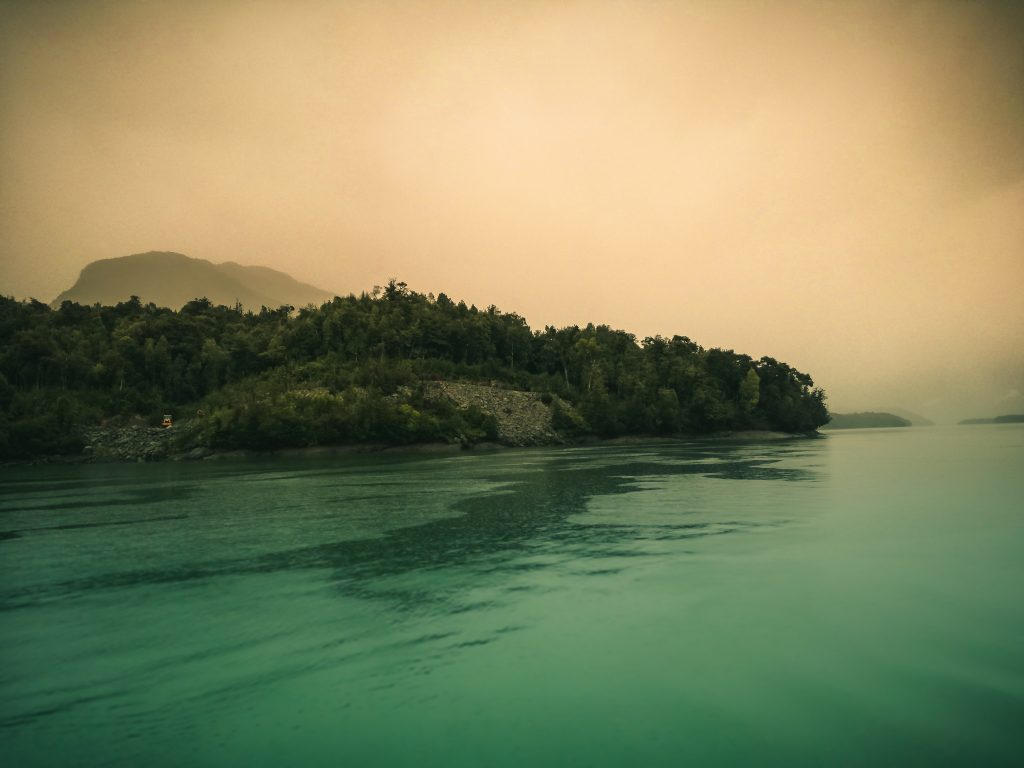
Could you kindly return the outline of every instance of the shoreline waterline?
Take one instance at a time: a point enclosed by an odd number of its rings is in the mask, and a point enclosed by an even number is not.
[[[670,436],[627,435],[610,438],[587,437],[527,445],[513,445],[491,441],[468,444],[435,442],[402,444],[368,443],[347,443],[327,445],[270,449],[241,449],[221,450],[205,449],[199,455],[192,451],[145,459],[105,457],[101,458],[86,454],[61,454],[14,461],[0,462],[0,469],[36,466],[90,464],[120,464],[248,460],[279,457],[285,458],[322,457],[383,454],[452,455],[530,449],[541,449],[601,446],[661,445],[683,445],[708,441],[727,443],[821,439],[829,436],[819,431],[808,433],[792,433],[764,430],[745,430],[708,433],[692,433]]]

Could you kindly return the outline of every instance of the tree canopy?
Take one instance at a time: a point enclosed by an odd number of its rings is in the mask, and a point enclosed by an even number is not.
[[[194,299],[175,311],[132,299],[114,306],[63,304],[58,308],[0,297],[0,456],[16,458],[80,450],[82,427],[135,417],[156,425],[164,412],[200,416],[194,439],[209,446],[262,448],[365,441],[404,442],[494,439],[493,419],[427,396],[424,382],[462,380],[557,395],[550,401],[556,428],[565,436],[700,433],[741,428],[807,432],[829,421],[823,394],[809,376],[767,356],[757,360],[731,350],[705,349],[685,336],[637,338],[603,324],[532,330],[522,316],[415,292],[394,279],[374,292],[335,298],[321,306],[264,308],[258,314]]]

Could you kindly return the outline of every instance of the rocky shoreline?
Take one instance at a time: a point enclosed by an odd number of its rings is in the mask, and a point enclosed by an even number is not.
[[[72,460],[76,458],[82,461],[99,463],[110,462],[141,462],[190,459],[194,460],[206,458],[215,452],[205,447],[180,448],[176,439],[179,433],[176,427],[166,428],[131,425],[122,427],[103,426],[88,428],[81,433],[84,446],[80,457],[66,457]]]
[[[236,450],[218,451],[202,446],[180,451],[175,446],[173,429],[133,427],[97,427],[86,430],[87,443],[81,454],[45,456],[32,460],[8,462],[0,466],[24,466],[41,464],[134,463],[173,461],[226,461],[276,457],[323,457],[381,453],[386,454],[445,455],[469,451],[476,453],[530,447],[583,446],[622,446],[652,444],[675,444],[707,441],[722,442],[757,442],[825,437],[819,433],[797,434],[766,431],[725,432],[708,434],[683,434],[671,437],[635,435],[604,439],[590,437],[567,440],[560,437],[547,443],[536,442],[524,445],[484,442],[471,445],[448,443],[430,443],[395,445],[380,443],[355,443],[266,450]]]
[[[190,422],[182,421],[169,428],[149,426],[137,422],[129,425],[89,427],[82,431],[83,451],[76,455],[50,456],[13,464],[137,462],[241,459],[262,456],[321,456],[384,452],[405,452],[421,454],[453,453],[462,450],[481,451],[520,447],[570,445],[615,445],[706,440],[764,441],[807,436],[765,431],[738,431],[709,434],[682,434],[673,437],[633,435],[609,439],[590,437],[570,439],[555,430],[552,422],[554,399],[563,411],[572,412],[572,406],[551,395],[465,382],[433,382],[428,385],[427,397],[448,400],[460,408],[475,408],[494,417],[498,427],[498,442],[477,444],[441,443],[394,445],[379,443],[343,444],[269,450],[239,450],[217,451],[206,446],[198,446]]]

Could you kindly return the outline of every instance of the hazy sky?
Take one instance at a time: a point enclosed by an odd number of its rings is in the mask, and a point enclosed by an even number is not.
[[[92,260],[151,250],[173,250],[211,260],[266,265],[346,295],[396,277],[421,290],[522,313],[534,327],[595,321],[644,335],[681,333],[703,344],[782,359],[816,377],[836,411],[899,405],[941,419],[1024,411],[1024,2],[483,2],[76,2],[0,2],[0,293],[50,301]]]

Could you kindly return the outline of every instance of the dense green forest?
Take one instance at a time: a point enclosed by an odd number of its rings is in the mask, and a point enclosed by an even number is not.
[[[635,434],[666,435],[744,429],[808,432],[829,421],[823,395],[809,376],[769,357],[756,360],[729,350],[703,348],[686,337],[635,339],[634,335],[602,325],[531,330],[522,316],[411,291],[404,283],[394,281],[370,294],[337,298],[319,307],[264,309],[256,314],[195,299],[176,312],[134,299],[111,306],[84,306],[66,301],[57,310],[39,302],[0,298],[0,456],[14,458],[81,451],[83,427],[137,418],[155,426],[164,412],[187,417],[191,443],[218,448],[269,448],[364,442],[407,443],[441,441],[470,443],[496,437],[493,416],[428,395],[428,382],[463,380],[541,393],[552,412],[554,429],[565,438]]]

